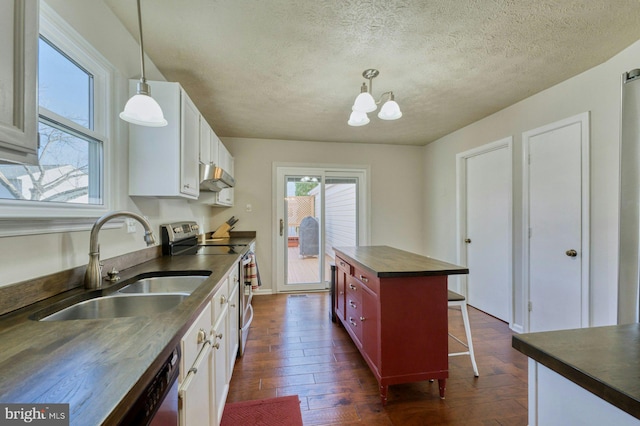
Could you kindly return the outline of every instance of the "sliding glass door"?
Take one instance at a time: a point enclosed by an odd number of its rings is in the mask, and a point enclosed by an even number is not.
[[[366,223],[366,170],[341,170],[325,168],[303,167],[277,167],[276,197],[277,201],[276,211],[277,219],[276,228],[277,254],[276,258],[277,292],[327,289],[330,281],[330,265],[334,259],[333,247],[358,245],[367,240],[368,232],[362,230]]]

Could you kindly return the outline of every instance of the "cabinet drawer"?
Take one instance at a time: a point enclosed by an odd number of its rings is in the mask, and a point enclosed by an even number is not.
[[[180,369],[181,378],[183,378],[191,367],[206,340],[210,338],[211,330],[211,311],[212,313],[211,303],[208,303],[204,309],[185,334],[181,341],[182,358],[181,359],[181,371]]]
[[[357,264],[354,268],[353,276],[360,282],[365,285],[375,293],[379,293],[379,279],[376,274],[366,269],[359,267]]]
[[[358,346],[362,346],[362,326],[361,322],[362,314],[362,306],[360,301],[350,300],[347,297],[346,308],[346,326],[354,333],[357,340],[356,343]]]
[[[335,257],[336,266],[344,271],[349,275],[353,275],[353,267],[350,263],[343,259],[338,256]]]
[[[347,276],[346,279],[345,293],[346,295],[347,304],[350,299],[353,300],[360,301],[362,300],[361,295],[362,290],[361,289],[362,284],[357,281],[353,276]]]
[[[216,324],[217,320],[223,313],[228,304],[229,290],[229,275],[223,279],[222,285],[220,287],[215,293],[212,300],[212,309],[211,324]]]

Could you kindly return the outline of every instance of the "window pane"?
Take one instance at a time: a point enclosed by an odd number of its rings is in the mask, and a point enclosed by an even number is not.
[[[87,138],[83,138],[66,131],[40,122],[39,130],[41,139],[39,154],[40,166],[14,165],[0,165],[0,198],[39,201],[85,204],[102,204],[101,194],[102,160],[102,144]]]
[[[39,43],[39,105],[44,107],[82,126],[93,129],[92,110],[92,94],[93,76],[63,54],[41,37]]]

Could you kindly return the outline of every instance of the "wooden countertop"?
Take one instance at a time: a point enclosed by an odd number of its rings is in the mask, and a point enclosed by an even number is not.
[[[386,246],[357,246],[355,247],[333,247],[334,250],[354,260],[373,272],[380,278],[428,276],[462,274],[469,274],[468,268],[452,264],[428,257]]]
[[[79,287],[0,317],[0,401],[6,403],[70,403],[70,425],[83,425],[116,424],[152,378],[154,373],[177,345],[190,324],[204,307],[205,303],[213,294],[222,278],[240,260],[240,254],[218,255],[168,256],[160,257],[121,271],[121,280],[113,286],[120,288],[122,282],[144,273],[159,271],[211,271],[209,278],[177,307],[169,311],[149,316],[94,320],[83,320],[40,322],[28,318],[41,310],[68,297],[82,294],[87,291]]]
[[[515,335],[512,339],[512,346],[516,349],[606,401],[635,417],[640,419],[640,323],[626,325],[610,326]]]

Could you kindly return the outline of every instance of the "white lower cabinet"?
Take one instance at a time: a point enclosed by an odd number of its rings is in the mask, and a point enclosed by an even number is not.
[[[228,309],[224,315],[219,318],[214,329],[214,338],[212,363],[212,367],[214,378],[213,392],[212,397],[213,397],[212,404],[215,410],[217,423],[215,424],[220,424],[229,387],[227,377],[227,350],[228,342],[227,327]]]
[[[220,424],[229,388],[232,373],[239,346],[239,267],[237,263],[224,277],[221,284],[205,308],[189,329],[181,341],[182,356],[180,374],[179,402],[180,426],[208,426]]]
[[[236,358],[239,348],[239,306],[240,302],[239,295],[239,278],[237,270],[236,273],[229,276],[229,284],[231,295],[229,299],[228,328],[227,362],[227,382],[230,382]]]
[[[179,382],[179,425],[188,426],[210,425],[213,418],[214,408],[211,403],[211,383],[212,373],[211,364],[213,359],[211,333],[211,303],[208,304],[189,329],[181,341],[182,356],[181,360]]]

